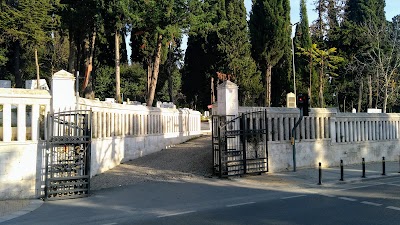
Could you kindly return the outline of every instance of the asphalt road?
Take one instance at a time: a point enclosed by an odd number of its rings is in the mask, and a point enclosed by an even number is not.
[[[151,182],[135,185],[98,191],[88,198],[47,202],[38,209],[30,213],[12,220],[7,221],[3,224],[95,224],[106,225],[129,224],[231,224],[355,224],[399,224],[400,218],[400,176],[365,182],[324,187],[303,189],[289,186],[285,188],[272,188],[256,186],[251,188],[239,185],[232,181],[222,181],[217,179],[201,180],[197,182]]]

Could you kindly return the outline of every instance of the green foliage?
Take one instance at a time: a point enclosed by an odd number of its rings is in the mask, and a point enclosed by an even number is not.
[[[94,82],[94,90],[96,98],[100,98],[98,99],[103,100],[106,98],[109,98],[114,97],[115,91],[115,85],[109,85],[114,83],[114,78],[113,73],[114,75],[115,70],[113,67],[109,66],[98,66],[94,72],[95,76]]]
[[[145,98],[144,98],[146,91],[146,72],[141,65],[137,63],[133,63],[132,65],[127,65],[125,64],[121,66],[121,92],[123,95],[125,101],[128,97],[131,101],[136,101],[145,102]]]
[[[128,98],[132,101],[137,101],[144,102],[145,91],[146,83],[146,72],[140,64],[135,63],[131,65],[121,65],[121,92],[124,96],[124,101]],[[96,97],[102,100],[106,98],[113,98],[115,93],[115,85],[109,85],[114,83],[114,79],[115,68],[110,66],[99,66],[94,72],[96,78],[94,82],[94,89]]]
[[[295,59],[294,59],[296,74],[296,83],[297,89],[299,93],[308,93],[309,97],[312,98],[312,89],[313,83],[315,87],[315,85],[312,81],[312,72],[310,75],[310,63],[311,59],[305,55],[302,54],[295,54]],[[293,40],[294,44],[294,51],[297,53],[299,52],[299,47],[307,50],[311,50],[311,39],[307,11],[305,0],[300,0],[300,19],[299,23],[296,27],[295,35]]]
[[[336,71],[339,65],[344,62],[344,58],[339,56],[334,55],[338,49],[334,47],[327,50],[323,50],[318,48],[316,44],[312,44],[311,53],[308,49],[299,48],[303,55],[311,56],[313,60],[313,64],[317,66],[317,68],[319,75],[319,81],[318,85],[319,87],[319,91],[318,106],[323,108],[325,105],[324,95],[325,95],[324,89],[329,77],[337,77],[338,75]]]
[[[166,72],[164,69],[160,74],[163,77],[169,76],[168,79],[160,79],[160,83],[159,88],[157,92],[157,99],[158,101],[167,102],[173,102],[179,104],[177,105],[181,104],[182,97],[181,88],[182,84],[181,83],[182,78],[179,69],[176,67],[171,70],[169,74],[162,74]],[[171,101],[170,97],[169,88],[169,78],[171,78],[173,87],[172,90],[172,96],[174,101]]]
[[[290,36],[290,15],[289,17],[290,8],[287,0],[255,0],[250,15],[249,27],[250,31],[253,55],[254,59],[260,64],[267,64],[273,66],[275,66],[284,54],[284,50],[287,40]]]
[[[290,45],[290,33],[291,28],[290,21],[290,6],[288,0],[254,0],[250,16],[249,26],[250,34],[250,38],[252,46],[252,56],[257,63],[259,68],[262,70],[265,77],[264,82],[264,86],[266,90],[265,95],[265,105],[270,107],[271,103],[271,89],[280,89],[276,83],[271,84],[271,70],[282,58]],[[280,96],[283,94],[272,90],[272,94]]]

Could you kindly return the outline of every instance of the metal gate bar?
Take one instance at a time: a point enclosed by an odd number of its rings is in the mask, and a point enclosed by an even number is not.
[[[49,114],[48,119],[48,131],[46,162],[46,171],[45,200],[51,200],[86,197],[89,193],[90,187],[90,157],[91,135],[91,111],[87,110],[78,110],[74,111],[67,111]]]
[[[213,124],[212,133],[214,175],[221,177],[240,175],[246,174],[268,172],[267,130],[268,126],[267,121],[267,111],[259,111],[255,112],[244,113],[234,119],[232,116],[212,116]]]

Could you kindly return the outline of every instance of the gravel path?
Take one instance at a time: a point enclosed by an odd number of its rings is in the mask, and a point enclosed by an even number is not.
[[[212,155],[211,136],[203,136],[175,146],[171,148],[136,159],[121,164],[110,170],[95,176],[91,179],[91,190],[97,190],[107,188],[136,184],[141,182],[175,180],[183,180],[206,177],[210,177],[212,174]]]

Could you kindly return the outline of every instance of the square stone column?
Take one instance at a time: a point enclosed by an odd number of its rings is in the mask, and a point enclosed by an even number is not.
[[[75,77],[70,73],[64,70],[61,70],[54,74],[53,73],[51,89],[52,97],[52,111],[55,112],[73,109],[75,109],[76,104],[75,87]]]
[[[238,98],[238,86],[234,83],[230,81],[226,80],[228,81],[225,81],[217,87],[218,105],[218,109],[217,114],[220,115],[232,115],[237,116],[238,114],[239,105]]]

